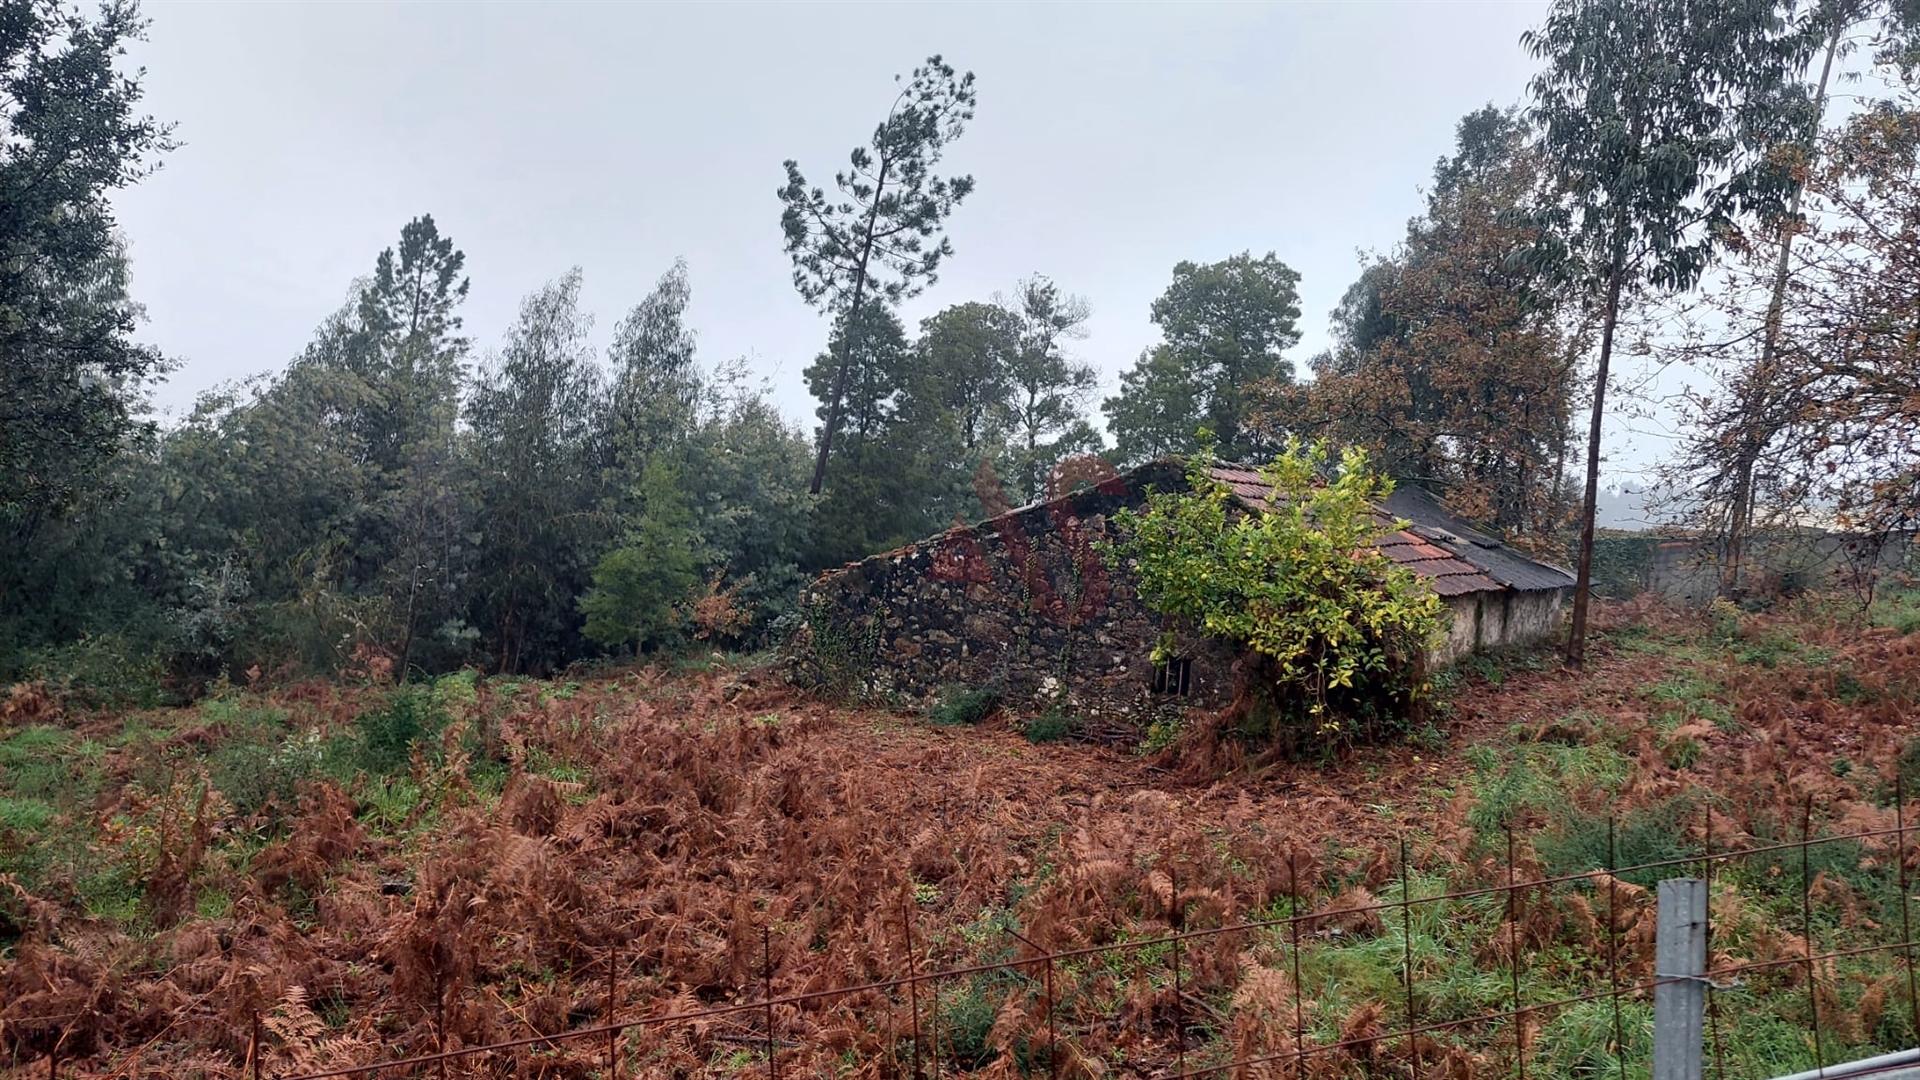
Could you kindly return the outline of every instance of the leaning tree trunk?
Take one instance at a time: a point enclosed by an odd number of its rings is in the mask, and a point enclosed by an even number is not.
[[[1572,622],[1566,652],[1567,666],[1577,669],[1583,664],[1589,602],[1597,500],[1600,452],[1606,387],[1624,277],[1624,253],[1617,248],[1609,278],[1588,437],[1587,464]]]
[[[879,209],[886,186],[889,161],[883,156],[881,161],[865,226],[860,258],[857,266],[853,293],[841,339],[841,346],[828,409],[809,490],[812,495],[821,494],[828,460],[839,420],[849,371],[853,357],[853,335],[857,333],[868,277],[868,270],[876,239],[875,231]]]
[[[1753,511],[1755,466],[1773,432],[1767,430],[1764,415],[1768,390],[1774,380],[1792,246],[1798,230],[1800,208],[1807,180],[1804,173],[1795,183],[1785,221],[1764,324],[1761,356],[1750,378],[1742,401],[1722,572],[1721,593],[1731,596],[1739,591],[1743,558],[1750,534]],[[1845,25],[1837,23],[1828,41],[1815,96],[1816,108],[1823,111],[1831,69]]]

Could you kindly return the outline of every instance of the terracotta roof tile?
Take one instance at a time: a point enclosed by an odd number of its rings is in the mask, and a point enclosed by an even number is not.
[[[1407,568],[1428,581],[1435,592],[1443,596],[1454,596],[1483,591],[1500,591],[1505,587],[1471,559],[1470,544],[1460,543],[1457,550],[1450,550],[1447,539],[1452,534],[1416,524],[1410,529],[1391,532],[1376,540],[1376,547],[1390,561]],[[1257,471],[1223,465],[1212,470],[1212,476],[1226,485],[1240,502],[1252,509],[1265,508],[1272,493],[1271,487]],[[1376,508],[1375,518],[1384,525],[1394,520],[1390,514]],[[1415,529],[1425,532],[1427,536],[1418,535]]]

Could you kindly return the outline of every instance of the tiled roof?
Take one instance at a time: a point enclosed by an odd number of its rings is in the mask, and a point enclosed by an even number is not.
[[[1447,514],[1431,496],[1412,488],[1399,489],[1375,512],[1384,525],[1396,519],[1408,520],[1409,528],[1388,533],[1379,539],[1376,547],[1391,561],[1407,568],[1428,581],[1434,591],[1444,597],[1509,588],[1531,590],[1571,586],[1574,578],[1563,570],[1533,561],[1493,539],[1470,529],[1459,519]],[[1227,485],[1238,500],[1253,509],[1264,509],[1272,494],[1272,488],[1258,471],[1225,464],[1210,471],[1213,478]]]

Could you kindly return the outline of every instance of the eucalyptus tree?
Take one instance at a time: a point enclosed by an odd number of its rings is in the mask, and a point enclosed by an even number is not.
[[[974,186],[971,176],[944,178],[933,173],[945,146],[960,135],[974,113],[976,97],[972,72],[961,76],[937,54],[912,72],[868,144],[852,149],[848,170],[835,173],[836,196],[807,183],[796,160],[784,162],[788,182],[779,190],[785,248],[793,263],[793,284],[807,303],[819,305],[844,326],[865,327],[862,308],[875,299],[889,306],[916,294],[936,280],[938,268],[953,249],[941,226]],[[821,490],[854,363],[845,334],[835,352],[833,378],[823,386],[823,421],[810,488],[815,495]]]
[[[1641,288],[1681,292],[1696,284],[1720,244],[1747,218],[1780,213],[1792,186],[1789,172],[1766,152],[1807,121],[1809,110],[1795,80],[1804,55],[1804,37],[1791,33],[1779,0],[1557,0],[1541,27],[1524,35],[1523,43],[1547,65],[1531,82],[1532,110],[1549,167],[1557,178],[1570,217],[1563,234],[1584,288],[1602,313],[1590,416],[1576,588],[1566,660],[1575,667],[1583,661],[1606,388],[1623,295]]]
[[[1739,406],[1731,412],[1721,412],[1689,442],[1683,467],[1699,481],[1698,506],[1708,514],[1704,525],[1723,534],[1722,590],[1729,593],[1739,591],[1745,550],[1756,519],[1756,466],[1781,428],[1778,419],[1785,414],[1778,391],[1790,380],[1783,379],[1782,331],[1795,243],[1809,225],[1801,210],[1809,180],[1821,173],[1818,135],[1837,61],[1852,49],[1854,31],[1868,25],[1879,47],[1875,60],[1881,65],[1910,74],[1914,68],[1916,20],[1913,6],[1896,0],[1819,0],[1807,12],[1800,29],[1816,47],[1806,77],[1810,82],[1810,120],[1775,152],[1793,165],[1795,181],[1785,214],[1769,224],[1764,239],[1775,242],[1764,300],[1756,311],[1739,307],[1754,296],[1752,290],[1726,289],[1722,313],[1743,330],[1758,319],[1760,348],[1753,353],[1746,333],[1714,351],[1730,363],[1733,395]]]
[[[1055,464],[1068,455],[1095,452],[1100,448],[1100,437],[1087,421],[1086,402],[1098,383],[1093,366],[1066,355],[1061,342],[1084,336],[1090,310],[1084,299],[1064,293],[1054,282],[1040,274],[1021,281],[1007,309],[1019,320],[1019,346],[1012,354],[1006,378],[1010,393],[1011,418],[1008,474],[1018,479],[1020,499],[1030,502],[1041,497],[1046,478]]]
[[[803,583],[813,501],[805,492],[810,444],[802,428],[784,419],[764,383],[750,384],[743,359],[721,364],[704,382],[701,420],[687,464],[684,487],[694,514],[703,577],[723,583],[754,616],[756,631],[764,632],[774,618],[794,606]]]
[[[586,337],[592,320],[578,308],[581,275],[577,269],[527,296],[503,347],[483,371],[466,407],[471,433],[471,468],[485,514],[477,566],[476,623],[488,631],[499,671],[543,670],[576,654],[578,646],[577,598],[586,590],[591,562],[603,531],[593,510],[600,483],[594,446],[604,389]]]
[[[703,386],[696,360],[696,340],[684,317],[692,296],[685,260],[678,260],[616,327],[608,358],[612,367],[611,390],[599,445],[607,475],[612,510],[617,514],[635,508],[634,494],[655,456],[685,450],[696,428]]]

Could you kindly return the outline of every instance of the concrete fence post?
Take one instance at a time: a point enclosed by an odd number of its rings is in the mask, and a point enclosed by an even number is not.
[[[1667,879],[1658,883],[1655,959],[1654,1020],[1654,1056],[1651,1080],[1702,1080],[1708,892],[1704,881],[1692,878]]]

